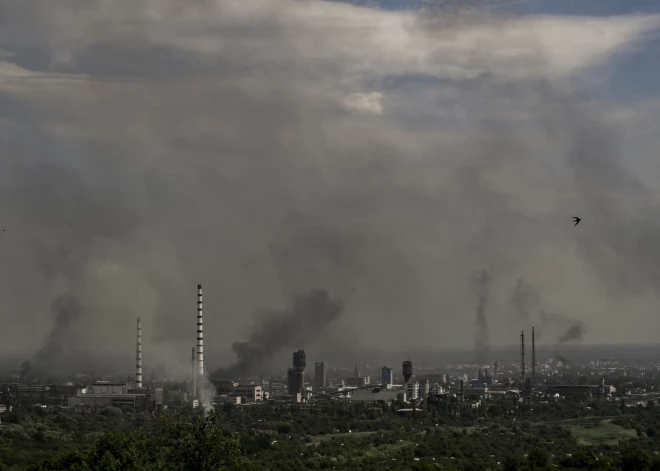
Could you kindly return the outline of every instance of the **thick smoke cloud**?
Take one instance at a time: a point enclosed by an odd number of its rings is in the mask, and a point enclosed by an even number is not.
[[[489,361],[488,357],[490,350],[490,342],[488,324],[486,316],[486,310],[489,300],[493,278],[485,269],[483,271],[473,276],[472,283],[472,288],[478,299],[477,304],[475,324],[475,345],[476,363],[483,364]]]
[[[258,322],[254,331],[246,342],[237,342],[232,345],[236,358],[236,363],[227,369],[219,369],[211,375],[213,379],[243,378],[267,372],[273,357],[286,348],[292,349],[303,348],[308,345],[312,345],[324,335],[328,327],[342,314],[344,307],[341,301],[331,299],[328,293],[323,290],[313,290],[308,295],[296,297],[290,310],[282,311],[271,310],[259,313]]]
[[[583,340],[583,327],[581,323],[577,323],[569,327],[563,335],[559,339],[559,344],[567,343],[573,341],[579,341]]]
[[[132,369],[135,317],[143,318],[145,371],[156,358],[182,363],[181,372],[189,372],[189,351],[195,340],[194,286],[204,283],[207,363],[211,366],[253,323],[258,306],[281,306],[319,286],[346,300],[347,312],[336,323],[357,336],[365,347],[403,348],[413,336],[418,347],[437,345],[437,332],[451,328],[453,346],[472,341],[474,295],[464,292],[473,267],[487,267],[504,287],[519,277],[533,279],[546,304],[562,312],[599,312],[620,336],[637,341],[635,322],[616,315],[625,302],[653,307],[658,300],[639,297],[655,283],[653,227],[640,216],[649,211],[642,185],[633,178],[642,165],[634,156],[657,141],[618,141],[618,134],[636,129],[613,104],[594,105],[581,99],[593,84],[591,71],[638,44],[659,23],[655,17],[538,18],[455,7],[433,15],[392,12],[319,0],[195,1],[185,9],[171,0],[154,3],[91,0],[82,9],[77,0],[19,2],[0,0],[0,146],[0,219],[6,228],[0,248],[3,264],[0,292],[13,328],[0,336],[2,349],[37,351],[49,328],[46,318],[51,301],[61,293],[74,293],[86,308],[67,349],[126,354],[121,363]],[[488,301],[477,344],[512,343],[515,337],[493,299]],[[241,357],[260,356],[251,339],[248,347],[238,347]],[[589,341],[611,341],[606,331],[590,332]],[[569,218],[581,207],[583,222],[574,229]],[[616,305],[602,301],[609,292],[623,294]],[[630,309],[637,318],[657,326],[657,320]],[[640,117],[631,105],[636,120],[653,122],[652,112]],[[384,327],[377,337],[363,335],[377,325]],[[635,212],[642,223],[627,224]]]

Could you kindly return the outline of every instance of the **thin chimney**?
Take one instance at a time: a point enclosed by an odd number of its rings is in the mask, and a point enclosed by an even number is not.
[[[137,332],[136,355],[136,388],[142,388],[142,339],[141,324],[141,320],[139,317],[137,320]]]
[[[532,327],[532,372],[531,387],[534,388],[535,384],[535,369],[536,365],[535,354],[535,336],[534,327]]]
[[[197,366],[198,366],[196,379],[197,383],[197,393],[201,394],[201,383],[204,377],[203,350],[203,302],[202,285],[198,284],[197,316]]]
[[[192,399],[196,398],[197,391],[196,376],[196,348],[192,346]]]

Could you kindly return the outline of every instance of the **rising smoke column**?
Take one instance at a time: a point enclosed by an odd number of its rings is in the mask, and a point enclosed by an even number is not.
[[[485,270],[473,276],[472,283],[472,288],[478,299],[475,324],[475,351],[477,363],[482,364],[487,362],[490,349],[490,343],[488,325],[486,317],[486,310],[488,303],[493,279],[488,271]]]
[[[545,247],[553,247],[564,271],[574,260],[570,242],[558,240],[542,221],[567,219],[565,201],[539,190],[511,170],[527,166],[537,170],[552,188],[559,182],[545,171],[546,156],[539,147],[549,140],[553,156],[560,155],[559,143],[542,126],[542,138],[517,139],[518,131],[532,129],[535,117],[547,118],[556,102],[550,94],[537,108],[526,110],[526,74],[554,77],[566,70],[578,74],[628,44],[636,20],[591,20],[615,39],[603,41],[573,39],[574,27],[564,36],[565,19],[495,22],[447,15],[445,8],[427,21],[428,29],[405,31],[407,15],[356,8],[343,2],[264,0],[256,7],[246,1],[198,2],[191,11],[174,8],[167,2],[116,1],[120,8],[80,8],[77,0],[3,2],[3,48],[14,48],[22,60],[10,66],[2,91],[21,115],[2,115],[3,179],[14,186],[2,219],[19,222],[21,243],[10,247],[21,255],[6,271],[15,286],[28,286],[45,271],[59,275],[63,264],[71,264],[71,273],[94,257],[126,260],[148,280],[125,303],[134,306],[149,285],[159,294],[158,327],[161,337],[185,338],[186,285],[197,278],[224,280],[223,309],[229,312],[280,302],[262,293],[279,282],[259,267],[246,275],[244,260],[278,238],[280,224],[293,211],[305,212],[322,225],[344,229],[352,221],[363,221],[389,241],[384,251],[369,247],[364,279],[380,281],[356,318],[365,326],[389,316],[378,342],[406,342],[399,332],[404,323],[429,321],[421,316],[403,321],[396,299],[409,299],[408,312],[433,312],[440,304],[430,293],[444,289],[443,312],[466,312],[462,294],[468,273],[454,274],[463,267],[487,266],[502,277]],[[412,102],[392,88],[379,87],[386,77],[437,77],[436,92],[416,96],[415,119],[429,113],[428,132],[399,124],[408,118],[395,104]],[[385,114],[358,117],[337,108],[337,100],[350,93],[383,91]],[[452,153],[475,170],[457,196],[437,183],[439,175],[455,181]],[[502,126],[496,141],[484,138],[482,123],[491,111]],[[215,339],[229,342],[242,327],[239,320],[228,318]],[[6,313],[28,308],[25,294],[8,291]],[[45,71],[21,54],[26,45],[40,57],[54,58],[51,70]],[[89,318],[111,324],[113,314],[98,315],[87,294],[70,282],[90,310]],[[33,165],[42,178],[18,178],[4,168]],[[125,216],[135,207],[147,207],[135,221],[108,217],[107,206]],[[53,162],[76,175],[82,186],[47,168]],[[383,37],[391,38],[398,52],[382,55]],[[504,82],[513,99],[501,101],[496,81]],[[392,266],[391,253],[404,260],[408,273]],[[40,246],[45,264],[27,264]],[[26,344],[12,331],[2,341]],[[139,226],[139,236],[125,237],[131,225]],[[534,47],[537,37],[550,39],[547,47]],[[320,41],[329,46],[321,55],[313,46]],[[425,88],[418,81],[408,82],[409,91]],[[47,306],[51,295],[45,288],[40,304]],[[437,326],[460,320],[437,317]],[[575,119],[568,113],[561,120],[573,127]],[[57,204],[60,191],[69,199]],[[97,244],[103,237],[117,244]],[[314,283],[338,294],[331,285]],[[548,219],[554,208],[562,214]],[[431,113],[434,106],[446,119]]]
[[[561,313],[549,313],[541,311],[540,315],[541,319],[542,328],[554,326],[560,329],[560,333],[556,339],[554,348],[556,356],[566,363],[566,353],[562,351],[563,347],[572,343],[578,343],[582,341],[586,332],[586,328],[583,322],[578,320],[573,319]]]
[[[516,287],[511,295],[510,302],[515,318],[518,322],[527,323],[532,319],[534,309],[541,303],[541,297],[539,291],[531,283],[518,279]]]
[[[341,315],[344,309],[342,301],[331,299],[328,293],[323,290],[312,290],[308,295],[296,297],[290,310],[284,311],[270,310],[259,313],[259,321],[255,329],[246,342],[237,342],[232,345],[236,358],[235,364],[228,368],[215,371],[212,375],[213,379],[245,377],[261,373],[263,369],[267,367],[270,359],[285,348],[297,348],[318,340],[323,334],[325,329]]]
[[[21,380],[27,379],[31,374],[36,375],[53,374],[65,367],[66,353],[70,346],[72,338],[72,326],[81,318],[83,311],[82,303],[73,294],[63,294],[54,299],[51,305],[51,314],[53,318],[53,327],[46,337],[42,346],[36,354],[33,360],[24,362],[21,367]]]

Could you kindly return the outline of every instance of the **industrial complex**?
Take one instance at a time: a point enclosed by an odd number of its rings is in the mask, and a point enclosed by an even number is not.
[[[138,317],[136,324],[136,348],[134,381],[99,380],[77,386],[70,382],[65,385],[46,385],[11,383],[3,383],[0,406],[4,411],[19,403],[27,401],[47,407],[56,405],[74,408],[100,409],[110,407],[128,407],[151,411],[169,407],[212,407],[220,403],[247,406],[268,402],[294,403],[303,406],[309,403],[326,401],[391,403],[398,404],[399,413],[418,413],[420,405],[442,401],[450,403],[457,412],[464,408],[480,408],[490,401],[552,401],[567,397],[588,397],[610,400],[617,395],[616,387],[605,384],[605,374],[598,384],[569,384],[561,379],[565,366],[560,359],[537,363],[534,327],[531,331],[531,362],[526,361],[525,332],[520,333],[520,365],[498,361],[490,365],[446,365],[443,370],[425,368],[425,374],[416,373],[412,360],[404,360],[398,373],[392,366],[370,367],[368,373],[364,375],[357,363],[348,375],[345,370],[321,360],[315,362],[313,380],[306,381],[307,355],[303,349],[292,352],[291,363],[285,375],[253,378],[240,378],[212,382],[208,381],[204,367],[203,288],[197,285],[196,344],[192,348],[190,380],[186,383],[168,384],[143,380],[142,323]]]

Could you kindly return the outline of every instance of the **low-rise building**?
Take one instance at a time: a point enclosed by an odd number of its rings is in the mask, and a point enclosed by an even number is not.
[[[393,389],[378,389],[370,390],[354,390],[347,395],[347,400],[357,402],[387,402],[400,400],[401,396],[405,397],[405,393],[403,393],[399,390]]]
[[[368,386],[371,384],[370,380],[370,376],[365,376],[363,377],[359,377],[347,378],[344,382],[345,386],[348,387],[363,387]]]
[[[233,396],[241,396],[243,402],[263,402],[263,391],[261,386],[252,384],[250,385],[239,385],[234,388]]]

